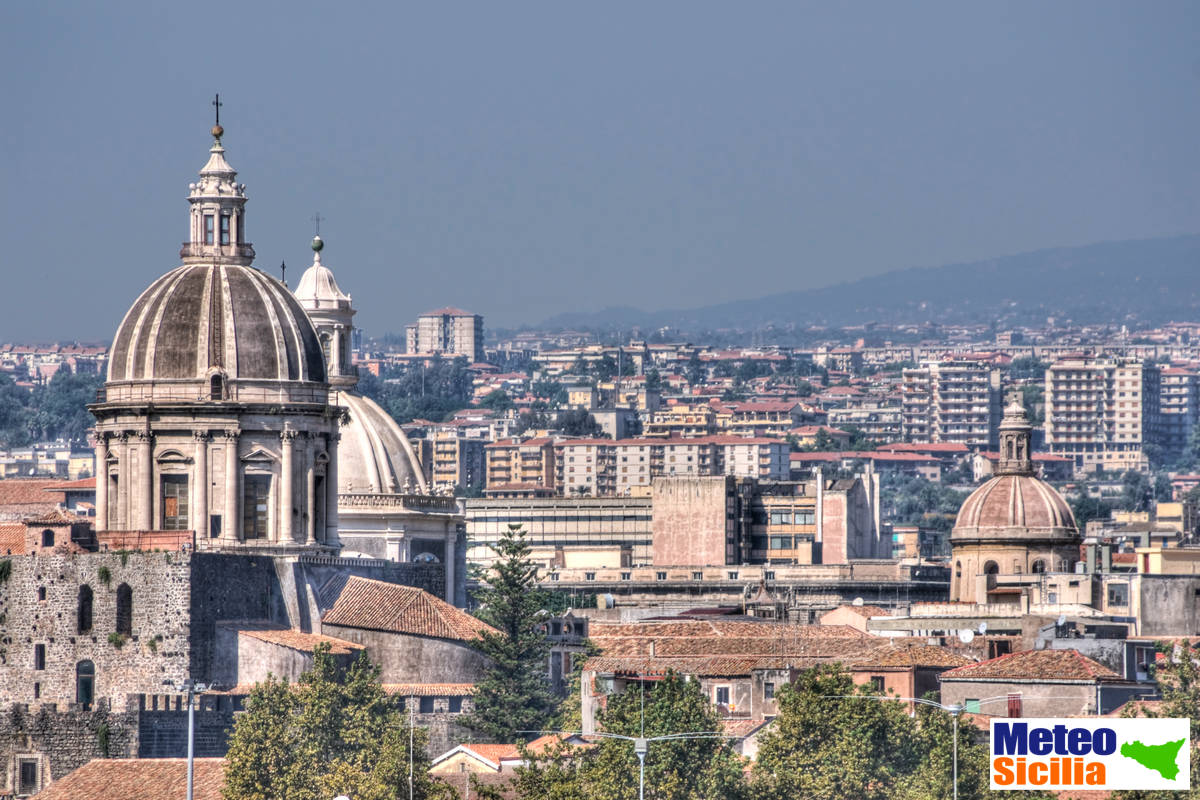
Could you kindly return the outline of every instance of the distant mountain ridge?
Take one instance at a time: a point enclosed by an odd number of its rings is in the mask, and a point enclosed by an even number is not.
[[[1002,325],[1043,324],[1049,315],[1083,324],[1200,320],[1200,234],[1175,237],[1119,241],[1042,250],[974,262],[932,267],[908,268],[817,289],[782,292],[757,299],[734,301],[694,309],[651,311],[619,306],[595,312],[559,314],[543,322],[542,329],[586,328],[605,329],[637,327],[652,329],[667,326],[691,332],[712,329],[759,329],[770,326],[841,326],[867,323],[997,323]]]

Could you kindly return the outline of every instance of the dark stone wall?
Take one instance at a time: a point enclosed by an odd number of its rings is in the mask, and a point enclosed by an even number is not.
[[[190,676],[198,682],[211,682],[211,669],[215,658],[235,657],[236,653],[216,653],[216,623],[225,620],[269,620],[283,624],[288,622],[283,593],[276,573],[274,560],[268,556],[250,556],[235,554],[198,553],[192,556],[191,593],[188,620],[191,642]]]
[[[58,779],[96,758],[126,758],[136,756],[138,731],[137,711],[109,712],[106,707],[87,712],[69,706],[61,708],[50,705],[32,708],[24,704],[15,704],[0,712],[0,788],[0,794],[15,795],[18,776],[16,772],[18,760],[26,757],[38,760],[40,783],[43,787],[53,779]]]

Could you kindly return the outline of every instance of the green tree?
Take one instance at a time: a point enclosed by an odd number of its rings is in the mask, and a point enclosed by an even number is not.
[[[655,800],[735,800],[746,795],[740,760],[722,738],[698,738],[651,742],[645,757],[645,777],[646,797]],[[670,673],[643,695],[644,689],[631,687],[625,692],[609,696],[607,708],[600,714],[598,722],[602,731],[632,737],[644,736],[648,738],[685,733],[722,731],[720,717],[702,692],[698,682]],[[603,738],[580,771],[588,797],[616,800],[635,800],[638,790],[638,764],[632,741]]]
[[[705,365],[702,361],[698,352],[693,351],[688,361],[685,371],[685,376],[689,384],[693,387],[704,383],[707,376],[707,370]]]
[[[479,400],[479,407],[492,410],[496,412],[501,413],[510,409],[514,406],[514,402],[506,391],[502,390],[494,390]]]
[[[447,788],[428,778],[429,761],[424,751],[425,731],[410,729],[396,702],[382,691],[377,667],[361,654],[341,676],[326,643],[315,648],[313,668],[294,685],[270,677],[252,691],[246,702],[246,712],[236,718],[229,748],[223,795],[227,800],[321,800],[341,794],[366,800],[397,800],[408,797],[409,743],[412,737],[413,798],[447,798]]]
[[[30,423],[34,437],[40,440],[60,439],[82,441],[96,421],[85,406],[96,401],[97,390],[104,384],[101,375],[75,374],[59,369],[47,384],[35,387],[28,406],[34,411]]]
[[[590,413],[583,409],[575,409],[573,410],[558,412],[555,425],[566,435],[576,437],[602,436],[603,430]]]
[[[1192,751],[1190,755],[1190,779],[1191,789],[1186,793],[1175,791],[1129,791],[1117,792],[1114,796],[1115,800],[1178,800],[1183,797],[1192,800],[1200,800],[1200,665],[1196,662],[1200,655],[1185,639],[1178,647],[1168,644],[1163,651],[1167,658],[1163,665],[1154,667],[1154,676],[1162,696],[1162,704],[1156,709],[1141,708],[1131,705],[1123,710],[1123,716],[1131,717],[1136,716],[1190,719],[1190,734]]]
[[[777,696],[779,712],[773,727],[760,738],[758,758],[752,771],[752,789],[755,800],[790,800],[801,797],[810,800],[889,800],[922,762],[914,721],[907,716],[905,704],[864,699],[844,699],[851,695],[868,695],[866,687],[855,687],[848,673],[836,665],[825,665],[801,673],[796,681],[782,688]]]
[[[555,700],[545,667],[549,646],[539,624],[542,612],[548,605],[547,593],[537,586],[537,568],[530,559],[531,550],[520,524],[510,524],[499,541],[491,546],[497,557],[486,576],[486,581],[474,596],[479,605],[476,616],[497,630],[483,633],[474,644],[491,662],[484,676],[476,685],[473,712],[463,718],[462,723],[491,740],[504,743],[530,740],[537,735],[524,732],[545,729],[553,716]]]
[[[7,447],[23,446],[32,442],[32,413],[29,407],[31,397],[30,393],[21,388],[7,375],[0,374],[0,445]]]

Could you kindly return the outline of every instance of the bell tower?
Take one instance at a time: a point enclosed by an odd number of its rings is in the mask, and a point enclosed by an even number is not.
[[[354,329],[353,320],[356,311],[352,306],[351,297],[340,289],[331,270],[321,263],[321,254],[325,245],[319,234],[312,239],[313,263],[301,277],[294,294],[316,328],[325,357],[328,377],[331,386],[345,390],[358,384],[357,368],[353,365],[350,354],[351,336]]]
[[[995,475],[1034,475],[1030,446],[1032,427],[1028,421],[1025,410],[1017,394],[1012,394],[1009,399],[999,430],[1000,453]]]
[[[248,266],[253,263],[254,249],[245,239],[245,185],[236,182],[237,172],[226,162],[221,139],[225,131],[219,123],[220,95],[213,101],[217,109],[216,123],[211,130],[214,140],[210,150],[209,160],[199,172],[200,181],[189,184],[190,226],[189,240],[183,244],[180,255],[184,264],[232,264]]]

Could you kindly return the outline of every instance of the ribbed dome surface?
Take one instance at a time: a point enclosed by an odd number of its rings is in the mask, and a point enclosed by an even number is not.
[[[951,538],[999,538],[1003,539],[1036,538],[1077,538],[1078,532],[1070,507],[1055,489],[1032,475],[1010,474],[995,476],[973,492],[961,506]]]
[[[416,456],[407,437],[390,415],[371,399],[349,392],[338,394],[340,404],[349,411],[349,421],[343,427],[338,452],[338,492],[343,493],[426,493],[426,485]]]
[[[301,304],[312,309],[333,308],[343,308],[349,305],[351,298],[340,290],[331,270],[317,262],[311,266],[304,272],[294,293]]]
[[[180,267],[159,278],[137,299],[118,328],[110,357],[108,381],[204,380],[215,368],[231,379],[326,382],[325,360],[312,323],[285,285],[250,266],[202,264]]]

